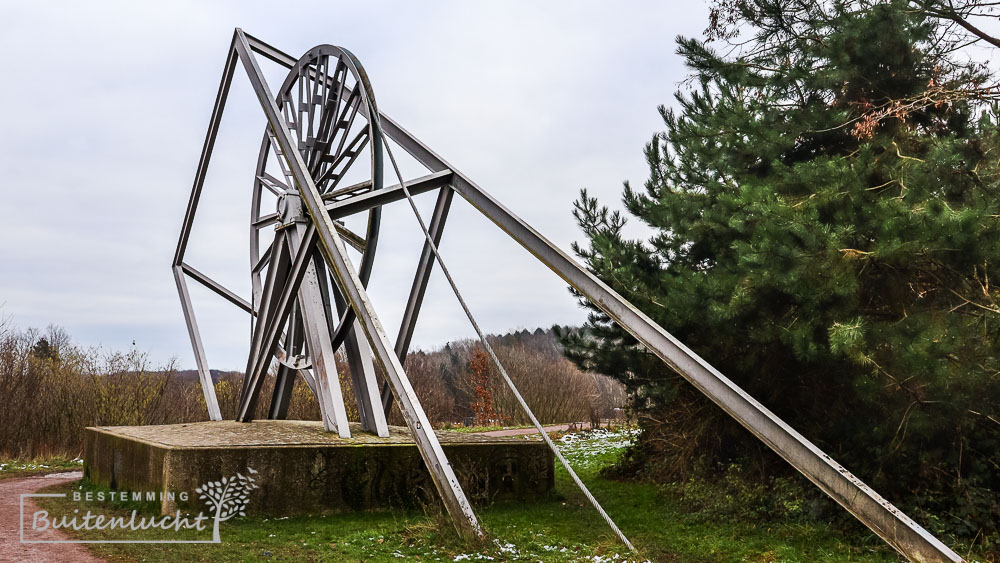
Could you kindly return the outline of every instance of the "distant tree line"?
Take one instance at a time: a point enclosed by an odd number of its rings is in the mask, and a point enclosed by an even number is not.
[[[196,370],[177,371],[173,364],[153,366],[145,354],[134,350],[123,352],[77,346],[63,329],[51,325],[46,331],[20,330],[0,318],[0,448],[0,458],[76,457],[82,453],[85,426],[168,424],[207,420],[207,411]],[[607,377],[584,373],[565,359],[550,329],[517,332],[490,339],[536,414],[546,423],[604,419],[614,415],[613,407],[625,405],[624,386]],[[412,352],[406,362],[406,371],[430,420],[436,425],[464,424],[470,418],[477,424],[521,423],[526,420],[483,357],[476,358],[477,346],[470,341],[450,343],[438,350]],[[242,373],[211,370],[223,418],[234,419],[242,383]],[[301,377],[294,387],[288,415],[289,419],[320,420],[319,406]],[[350,420],[358,420],[345,356],[337,354],[338,369]],[[271,397],[274,377],[266,377],[261,397]],[[267,400],[261,400],[255,418],[266,418]],[[395,407],[389,422],[404,424]],[[476,402],[488,407],[476,417]]]
[[[625,386],[606,376],[583,371],[566,359],[553,330],[539,328],[532,331],[522,330],[488,338],[504,367],[531,409],[542,422],[551,423],[588,421],[597,424],[620,415],[615,410],[626,406]],[[472,418],[476,424],[525,424],[529,421],[477,340],[464,340],[450,343],[437,350],[410,352],[406,361],[407,373],[432,421],[460,423]],[[576,330],[569,327],[555,328],[561,332]],[[489,420],[488,412],[493,412],[495,420]]]

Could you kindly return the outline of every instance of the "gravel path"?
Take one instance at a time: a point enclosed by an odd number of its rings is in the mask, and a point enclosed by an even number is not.
[[[76,471],[35,476],[24,478],[0,480],[0,562],[79,562],[88,563],[101,561],[91,556],[83,544],[37,543],[20,543],[19,521],[20,515],[20,495],[35,492],[50,485],[78,480],[82,477],[82,472]],[[68,539],[61,531],[49,530],[29,536],[33,539],[56,540],[64,540]],[[30,515],[38,509],[32,498],[26,498],[24,503],[25,523],[30,528]]]

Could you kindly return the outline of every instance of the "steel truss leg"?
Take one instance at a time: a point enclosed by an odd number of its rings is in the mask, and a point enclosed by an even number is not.
[[[237,30],[235,44],[237,51],[278,143],[286,157],[304,205],[314,224],[319,246],[342,292],[357,316],[357,321],[392,387],[401,410],[434,483],[459,532],[466,537],[482,537],[482,531],[477,519],[406,376],[401,364],[390,345],[356,270],[347,258],[346,249],[333,221],[327,212],[320,193],[311,177],[253,55],[247,39],[241,30]],[[279,322],[283,322],[288,313],[279,309],[275,318]],[[254,370],[253,377],[258,377],[259,365]]]
[[[312,361],[312,370],[316,385],[316,395],[321,407],[325,429],[329,431],[337,431],[341,437],[350,437],[351,435],[335,360],[335,356],[330,339],[317,271],[311,258],[306,267],[305,276],[297,290],[299,307],[305,339]],[[289,243],[293,248],[298,247],[307,227],[300,224],[288,235]]]
[[[961,561],[962,558],[797,432],[718,371],[547,240],[476,185],[456,172],[455,189],[470,203],[619,324],[675,371],[680,374],[820,488],[905,556],[917,561]]]
[[[290,400],[293,391],[296,375],[296,371],[286,366],[280,365],[277,372],[274,390],[268,413],[268,419],[286,419]]]
[[[430,244],[425,240],[409,295],[394,350],[401,362],[405,362],[419,313],[433,266],[435,262]],[[439,245],[443,233],[444,227],[454,194],[453,190],[446,186],[439,190],[438,196],[432,216],[430,224],[428,228],[435,245]],[[387,384],[382,387],[381,399],[384,411],[389,412],[392,402],[392,394]]]
[[[389,437],[389,432],[386,417],[379,396],[379,391],[372,358],[372,352],[356,319],[345,341],[345,348],[358,405],[359,414],[364,430],[375,433],[381,437]]]
[[[276,307],[289,273],[290,261],[290,251],[286,245],[286,230],[276,232],[271,248],[271,255],[270,264],[262,291],[257,319],[251,336],[250,351],[247,368],[244,377],[244,384],[241,389],[240,404],[240,411],[244,410],[252,387],[249,383],[249,379],[256,364],[261,356],[272,310]],[[290,352],[292,342],[288,342]]]
[[[381,437],[388,437],[388,427],[385,415],[380,403],[370,401],[370,389],[376,385],[375,374],[370,351],[365,342],[363,336],[359,339],[360,329],[356,327],[356,323],[352,321],[350,327],[346,327],[346,335],[343,340],[362,430],[375,433]],[[314,261],[324,301],[325,314],[329,322],[329,337],[332,345],[336,331],[333,322],[339,315],[334,314],[347,309],[347,303],[335,285],[331,287],[327,280],[327,272],[321,253],[317,252]],[[332,294],[334,302],[332,306],[327,297]]]
[[[292,311],[300,287],[317,241],[316,230],[311,224],[304,233],[287,270],[287,276],[282,276],[273,283],[270,279],[264,290],[265,294],[262,304],[262,320],[255,328],[253,346],[245,375],[240,405],[237,415],[237,420],[247,422],[253,419],[264,377],[276,352],[282,331]],[[272,268],[277,272],[278,264],[272,263]],[[278,257],[289,253],[280,251]]]
[[[372,357],[372,352],[365,339],[364,334],[355,319],[349,328],[344,341],[344,345],[361,423],[364,430],[375,433],[381,437],[388,437],[388,426],[385,411],[382,407],[382,400],[372,400],[379,397],[376,377]],[[349,305],[339,290],[334,286],[333,291],[335,303],[338,311],[346,310]]]
[[[187,286],[182,271],[183,260],[213,149],[224,110],[237,61],[234,36],[223,71],[195,177],[172,264],[174,275],[197,365],[210,420],[221,420],[221,414],[211,375]]]
[[[961,557],[878,494],[672,336],[546,239],[408,132],[381,112],[380,119],[384,133],[431,171],[450,169],[454,173],[452,185],[459,194],[537,258],[607,314],[655,354],[837,502],[904,556],[915,561],[963,561]]]
[[[552,244],[380,111],[378,116],[385,133],[433,172],[454,171],[453,186],[464,198],[591,301],[686,379],[907,558],[916,561],[962,561],[962,558],[897,509],[634,307]],[[319,246],[351,308],[358,314],[358,324],[386,376],[437,487],[460,532],[471,537],[482,534],[477,521],[404,374],[398,353],[391,348],[356,272],[347,260],[344,245],[305,167],[249,47],[271,60],[290,68],[296,59],[237,30],[224,73],[174,263],[181,299],[187,309],[189,302],[179,268],[222,110],[237,56],[244,66],[283,152],[290,158],[289,164],[309,214],[316,224]],[[259,358],[262,351],[272,352],[280,335],[272,325],[255,338],[251,358]],[[273,315],[276,323],[283,324],[289,313],[287,291],[279,291]],[[204,359],[192,314],[185,313],[200,368]],[[260,361],[248,368],[250,399],[262,369]],[[301,279],[299,255],[289,269],[292,286]],[[420,303],[410,291],[415,313]],[[245,420],[246,406],[241,404],[240,420]]]
[[[272,397],[268,412],[268,419],[286,419],[291,397],[294,387],[296,374],[296,370],[279,363],[276,375]],[[285,351],[287,357],[292,357],[300,353],[302,347],[301,336],[303,329],[297,319],[296,311],[293,309],[285,339]]]
[[[208,362],[204,350],[190,297],[181,267],[175,265],[173,272],[182,303],[182,308],[192,344],[199,373],[200,380],[210,420],[222,420],[221,412],[218,402]]]

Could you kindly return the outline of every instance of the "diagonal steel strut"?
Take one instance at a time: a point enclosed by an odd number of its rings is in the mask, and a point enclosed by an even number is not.
[[[677,372],[903,555],[914,561],[963,561],[960,557],[685,346],[458,171],[386,115],[377,112],[385,134],[433,172],[451,174],[446,183],[471,204],[608,315]],[[366,201],[325,203],[316,189],[251,51],[284,66],[293,67],[296,59],[236,29],[226,65],[173,264],[186,319],[208,399],[211,386],[210,375],[206,383],[207,365],[180,267],[236,60],[241,61],[288,161],[304,204],[317,229],[318,246],[349,303],[350,322],[356,312],[358,325],[388,377],[394,395],[415,438],[434,481],[459,530],[466,535],[481,535],[480,527],[404,373],[400,360],[386,337],[355,269],[346,256],[346,248],[331,216],[338,207],[342,213],[358,204],[365,208],[401,198],[369,195]],[[213,419],[218,415],[212,409],[214,391],[208,404]],[[361,112],[378,111],[363,104]],[[267,368],[258,364],[252,372]]]
[[[466,537],[481,537],[483,533],[478,521],[399,361],[378,319],[357,272],[348,260],[345,246],[300,153],[252,52],[246,36],[237,28],[235,47],[276,139],[285,155],[303,203],[314,224],[320,248],[337,282],[357,316],[357,320],[394,391],[398,403],[434,483],[459,532]],[[354,60],[347,60],[347,64],[354,65]]]
[[[416,159],[431,170],[450,169],[453,175],[452,187],[464,198],[543,263],[601,309],[657,356],[714,402],[901,554],[914,561],[964,561],[960,556],[886,500],[662,328],[501,204],[485,191],[384,114],[380,113],[380,121],[385,133]]]

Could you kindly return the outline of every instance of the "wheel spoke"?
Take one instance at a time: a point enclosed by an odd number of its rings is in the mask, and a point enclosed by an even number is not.
[[[278,221],[278,217],[277,213],[271,213],[262,216],[255,221],[251,223],[253,227],[259,229],[264,227],[275,223]]]
[[[299,120],[299,127],[297,128],[298,150],[305,153],[305,145],[306,121],[305,117],[308,111],[304,92],[306,80],[297,80],[296,97],[297,103],[292,106]]]
[[[331,90],[328,86],[325,91],[327,96],[324,102],[324,107],[327,108],[324,112],[322,121],[317,136],[322,139],[325,145],[324,150],[331,144],[334,136],[337,129],[332,127],[335,123],[335,119],[338,115],[340,103],[340,97],[342,93],[344,76],[342,76],[343,72],[347,68],[338,60],[334,73],[333,78],[334,83],[337,87],[337,92],[334,98],[329,97]]]
[[[339,154],[342,150],[348,134],[352,127],[359,110],[361,99],[356,86],[351,92],[336,123],[336,127],[344,130],[339,144],[336,150],[333,154]],[[350,111],[350,117],[346,116]]]
[[[347,67],[339,57],[337,65],[338,75],[337,94],[335,99],[335,103],[330,114],[333,127],[330,137],[331,143],[336,134],[340,124],[337,118],[340,112],[340,106],[343,101],[343,96],[347,78]]]
[[[332,144],[338,129],[332,126],[335,122],[339,108],[339,98],[330,98],[330,81],[325,71],[316,77],[316,81],[322,80],[322,95],[317,95],[321,104],[321,113],[315,137],[307,162],[310,172],[313,177],[319,176],[328,150]],[[338,81],[341,66],[338,58],[338,63],[333,80]]]
[[[334,190],[351,166],[356,160],[369,141],[368,128],[361,130],[345,151],[341,152],[332,162],[325,172],[317,181],[317,185],[324,185],[332,179],[332,183],[328,186],[325,186],[324,192],[328,192]],[[343,168],[338,172],[338,166],[343,162],[345,158],[348,159]]]
[[[373,124],[367,121],[367,111],[362,111],[365,87],[345,55],[320,52],[309,59],[304,59],[282,85],[276,97],[280,113],[290,127],[291,141],[302,157],[307,172],[314,180],[321,193],[335,201],[371,191],[374,185],[380,185],[381,170],[373,165],[371,175],[346,188],[338,187],[356,162],[372,141]],[[290,161],[293,155],[282,150],[269,125],[258,165],[255,206],[251,218],[252,236],[259,237],[259,230],[282,222],[282,215],[262,208],[260,194],[266,189],[279,199],[299,194],[299,188],[291,173]],[[254,251],[251,267],[254,305],[273,308],[275,298],[261,281],[276,268],[288,270],[295,257],[283,255],[275,263],[275,249],[280,246],[272,241],[263,252]],[[366,231],[355,232],[337,220],[333,226],[346,245],[362,253],[362,262],[371,261],[378,232],[378,208],[373,208]],[[304,342],[296,329],[303,316],[294,304],[279,331],[288,333],[279,336],[280,345],[274,356],[283,356],[286,364],[298,353],[312,354],[307,345],[301,352]],[[340,346],[354,321],[353,313],[348,306],[340,320],[336,310],[326,312],[330,325],[330,337],[334,346]],[[253,347],[256,355],[266,353],[266,341],[278,326],[255,328]],[[259,385],[261,364],[254,366],[256,378],[247,383],[252,386]],[[276,176],[265,172],[265,165],[273,168]],[[283,231],[278,231],[275,240],[281,239]],[[269,162],[272,154],[278,165]]]
[[[288,191],[288,187],[284,183],[269,174],[265,173],[257,177],[261,184],[273,194],[280,197],[283,193]]]
[[[271,146],[283,174],[287,181],[281,184],[283,185],[288,186],[294,185],[293,177],[287,165],[286,158],[279,145],[269,125],[266,130],[267,134],[269,135]],[[286,187],[286,191],[290,191],[290,189]]]
[[[260,257],[254,265],[252,266],[251,271],[252,274],[258,274],[270,261],[271,255],[271,251],[273,244],[273,240],[262,253]]]

